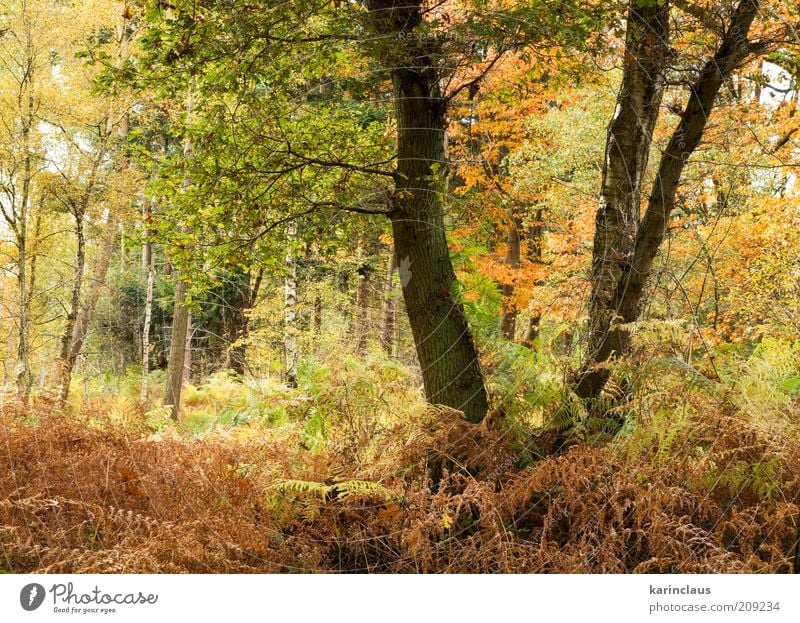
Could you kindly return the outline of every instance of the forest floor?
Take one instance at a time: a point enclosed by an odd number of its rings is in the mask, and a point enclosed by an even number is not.
[[[224,573],[257,572],[789,572],[797,569],[800,454],[796,404],[783,404],[783,424],[766,426],[746,410],[699,391],[665,393],[660,404],[637,402],[635,424],[606,444],[577,440],[558,456],[547,456],[547,432],[532,433],[495,419],[473,426],[449,409],[427,407],[385,379],[384,392],[374,396],[374,387],[327,384],[329,394],[315,396],[286,390],[270,394],[258,417],[238,417],[211,403],[217,419],[199,427],[201,390],[190,390],[182,424],[160,421],[162,410],[147,411],[134,400],[96,400],[58,410],[42,401],[25,411],[7,405],[0,415],[0,565],[4,572]],[[227,405],[239,389],[228,379],[217,399]],[[401,399],[407,403],[400,414],[393,412]]]

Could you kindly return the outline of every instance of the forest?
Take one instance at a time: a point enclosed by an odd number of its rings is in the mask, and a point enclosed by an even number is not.
[[[789,0],[0,0],[0,573],[798,573],[800,564],[800,5]]]

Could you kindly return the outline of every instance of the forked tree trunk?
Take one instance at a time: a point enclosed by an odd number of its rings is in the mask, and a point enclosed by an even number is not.
[[[462,411],[470,422],[480,422],[489,407],[478,355],[459,297],[445,232],[443,199],[446,189],[446,117],[447,103],[442,93],[437,67],[430,55],[430,39],[418,37],[414,29],[422,23],[422,2],[418,0],[367,0],[371,24],[380,36],[394,38],[386,60],[390,64],[397,124],[397,163],[394,200],[390,215],[398,263],[403,269],[401,276],[404,298],[421,369],[426,397],[430,403],[446,405]]]
[[[83,284],[86,260],[85,242],[85,221],[93,190],[97,180],[98,171],[102,163],[102,149],[98,151],[79,204],[74,207],[75,229],[77,242],[76,261],[70,304],[61,341],[61,347],[56,371],[57,397],[59,405],[65,404],[68,397],[74,366],[80,353],[87,333],[90,320],[99,298],[101,287],[104,282],[113,250],[113,239],[116,229],[116,221],[109,217],[108,228],[101,251],[86,300],[82,302],[83,294]],[[123,132],[127,136],[127,123]]]
[[[713,109],[715,100],[723,83],[751,52],[748,34],[760,4],[759,0],[741,0],[726,28],[724,37],[713,58],[706,62],[692,88],[679,123],[661,157],[644,216],[638,227],[633,247],[623,255],[614,271],[615,279],[603,284],[603,295],[607,301],[604,308],[592,322],[592,338],[589,355],[576,386],[576,393],[583,397],[595,397],[599,394],[609,375],[608,369],[597,365],[628,351],[630,337],[624,325],[635,321],[639,318],[645,285],[651,273],[654,259],[666,234],[668,221],[673,208],[682,173],[689,158],[699,145]],[[596,243],[594,263],[602,263],[606,253],[614,248],[598,248]],[[635,70],[626,66],[626,74]]]
[[[623,79],[617,99],[616,109],[607,135],[599,207],[596,217],[591,278],[591,295],[589,315],[589,333],[586,357],[576,387],[576,393],[582,398],[597,395],[610,374],[607,367],[597,367],[613,355],[626,352],[628,344],[628,332],[618,328],[620,320],[615,298],[618,286],[633,253],[639,228],[641,195],[655,125],[659,115],[665,82],[665,72],[669,59],[670,17],[670,1],[645,7],[639,0],[630,0],[627,21]]]

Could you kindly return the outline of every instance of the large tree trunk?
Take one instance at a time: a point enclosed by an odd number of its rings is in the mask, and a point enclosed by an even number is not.
[[[759,6],[759,0],[741,0],[727,26],[724,37],[714,57],[705,64],[691,90],[689,98],[679,122],[661,158],[644,217],[638,227],[633,248],[621,258],[606,307],[608,311],[607,328],[596,336],[595,347],[583,369],[576,390],[580,397],[593,397],[599,394],[609,375],[607,368],[597,366],[617,355],[627,352],[629,345],[629,335],[624,325],[636,321],[639,317],[645,284],[650,276],[654,259],[664,238],[683,170],[688,159],[699,145],[712,112],[715,100],[723,83],[749,54],[751,49],[747,37]]]
[[[514,342],[517,317],[519,312],[514,298],[515,290],[515,282],[521,263],[521,238],[520,234],[521,222],[513,208],[509,217],[510,222],[507,234],[507,248],[505,263],[511,274],[507,276],[507,280],[501,287],[503,312],[500,325],[501,333],[506,340]]]
[[[397,128],[397,165],[394,201],[390,216],[406,306],[419,361],[427,400],[462,410],[469,421],[478,422],[486,415],[488,405],[478,354],[456,290],[456,280],[445,233],[443,197],[446,189],[446,102],[442,93],[437,69],[429,54],[429,40],[415,36],[414,28],[422,23],[421,0],[368,0],[373,26],[380,35],[394,37],[390,58]]]
[[[644,7],[636,0],[631,0],[628,11],[623,80],[617,99],[617,106],[607,136],[599,207],[596,218],[591,279],[592,288],[589,315],[589,334],[587,351],[575,392],[582,397],[596,396],[609,376],[608,368],[596,365],[608,360],[612,355],[626,352],[629,333],[619,327],[619,311],[616,307],[615,295],[626,265],[632,256],[639,227],[642,190],[654,130],[664,90],[665,70],[669,61],[670,1]]]

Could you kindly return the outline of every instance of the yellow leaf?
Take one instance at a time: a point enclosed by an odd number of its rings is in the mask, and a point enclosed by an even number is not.
[[[445,529],[449,530],[452,528],[453,522],[453,518],[449,514],[445,513],[442,518],[442,524]]]

